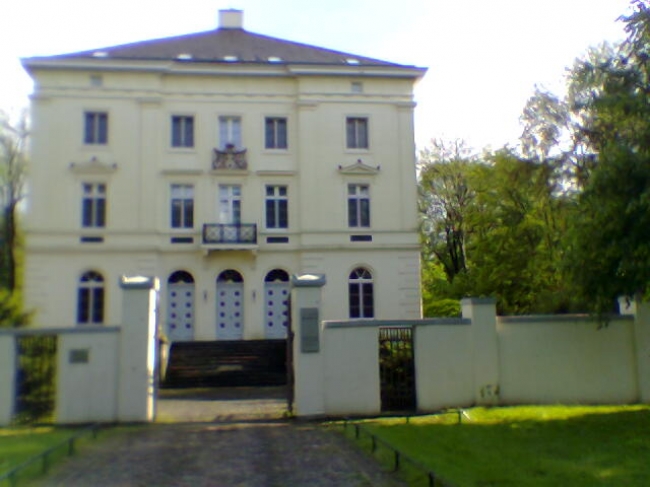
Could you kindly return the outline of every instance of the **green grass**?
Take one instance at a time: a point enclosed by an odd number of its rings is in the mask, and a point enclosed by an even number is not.
[[[453,485],[460,486],[637,486],[650,485],[650,406],[528,406],[486,409],[482,408],[468,409],[459,426],[456,414],[411,418],[407,425],[404,418],[363,421],[363,427],[434,471]],[[389,461],[391,457],[386,449],[380,456]]]
[[[0,428],[0,475],[23,463],[33,457],[74,435],[78,430],[66,428],[57,428],[48,426],[36,427],[26,427]],[[39,463],[22,474],[19,478],[34,477],[43,466]],[[8,482],[0,482],[0,486],[9,485]]]

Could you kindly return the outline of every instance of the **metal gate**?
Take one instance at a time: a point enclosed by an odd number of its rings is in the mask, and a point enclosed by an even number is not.
[[[27,335],[16,337],[17,364],[16,371],[16,388],[14,416],[14,423],[27,423],[52,421],[56,396],[56,367],[57,335]]]
[[[379,357],[380,379],[381,411],[414,411],[417,406],[416,399],[415,370],[413,350],[413,329],[408,327],[387,327],[379,329]]]

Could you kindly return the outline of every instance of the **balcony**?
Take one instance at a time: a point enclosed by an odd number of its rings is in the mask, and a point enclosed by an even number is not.
[[[228,145],[224,151],[216,148],[213,150],[212,165],[212,171],[222,171],[226,170],[233,171],[245,171],[248,169],[247,156],[247,149],[242,149],[238,150],[232,145]]]
[[[203,225],[202,242],[202,248],[206,250],[256,250],[258,246],[257,243],[257,225],[241,223],[237,224],[227,224],[211,223]]]

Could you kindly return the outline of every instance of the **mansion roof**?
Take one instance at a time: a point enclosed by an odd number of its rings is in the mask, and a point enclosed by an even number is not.
[[[388,67],[403,68],[408,66],[290,41],[249,32],[241,28],[219,28],[214,30],[173,37],[151,40],[79,52],[41,58],[49,60],[70,60],[107,58],[116,60],[165,61],[175,61],[217,63],[291,64],[309,64]]]

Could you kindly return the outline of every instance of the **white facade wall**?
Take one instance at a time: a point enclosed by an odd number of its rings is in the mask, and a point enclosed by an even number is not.
[[[375,318],[420,318],[419,258],[413,132],[412,77],[368,76],[361,74],[301,76],[272,69],[263,75],[232,75],[222,69],[199,75],[179,70],[164,73],[105,70],[98,61],[95,70],[87,66],[76,70],[31,67],[30,72],[37,82],[33,99],[33,150],[26,232],[26,305],[36,311],[37,326],[72,326],[75,322],[78,278],[87,270],[100,271],[106,284],[105,324],[118,324],[121,306],[116,277],[122,274],[143,274],[161,278],[161,309],[164,315],[167,277],[177,269],[191,273],[195,281],[195,340],[215,339],[216,278],[222,270],[235,269],[244,276],[244,339],[263,338],[263,289],[265,273],[278,268],[289,273],[326,272],[331,284],[324,293],[323,319],[348,319],[347,278],[354,267],[363,266],[372,271],[375,287]],[[242,185],[242,223],[257,223],[259,243],[255,249],[206,251],[201,245],[202,224],[218,222],[218,188],[221,183]],[[211,170],[212,152],[218,144],[218,120],[224,115],[241,117],[243,146],[247,148],[247,171]],[[107,184],[107,223],[104,229],[81,229],[82,182]],[[194,184],[194,228],[189,230],[170,229],[170,184]],[[289,197],[289,228],[282,231],[264,228],[265,185],[287,185]],[[349,229],[347,218],[347,186],[354,183],[370,185],[371,228]],[[108,145],[83,144],[84,111],[108,112]],[[193,115],[195,122],[195,148],[188,149],[171,148],[171,115]],[[288,150],[264,149],[264,119],[270,115],[288,118]],[[366,150],[346,149],[345,122],[348,116],[368,117],[370,148]],[[350,242],[350,235],[372,235],[372,242]],[[288,236],[289,243],[266,243],[267,236]],[[193,243],[172,244],[170,237],[193,237]],[[80,243],[82,236],[103,237],[102,243]],[[343,170],[360,160],[368,171]],[[351,92],[351,81],[363,82],[363,93]],[[102,86],[93,85],[92,77],[101,76]]]

